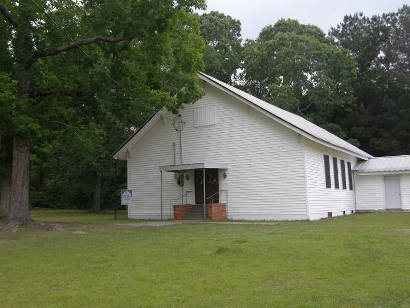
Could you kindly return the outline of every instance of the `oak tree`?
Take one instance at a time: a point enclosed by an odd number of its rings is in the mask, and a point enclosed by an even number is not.
[[[53,129],[60,116],[66,119],[72,116],[86,127],[91,127],[94,121],[97,132],[103,126],[98,116],[103,100],[123,97],[117,104],[112,101],[104,105],[113,105],[111,109],[126,112],[125,102],[136,101],[151,106],[152,111],[164,106],[175,111],[181,104],[195,101],[202,94],[197,83],[196,71],[202,67],[201,42],[196,22],[192,15],[193,10],[204,8],[204,0],[164,0],[142,1],[135,0],[51,1],[42,0],[20,1],[0,1],[0,12],[4,18],[0,22],[1,35],[0,60],[2,64],[1,73],[0,117],[6,119],[1,126],[1,161],[4,168],[2,186],[8,185],[9,197],[6,205],[8,221],[20,224],[30,223],[29,202],[29,171],[30,151],[35,140],[40,140]],[[111,77],[117,66],[128,68],[128,74],[124,74],[120,84]],[[106,46],[115,44],[119,49],[111,50]],[[181,35],[191,40],[182,40]]]

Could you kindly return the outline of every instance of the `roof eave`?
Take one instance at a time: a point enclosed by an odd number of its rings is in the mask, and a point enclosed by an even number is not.
[[[410,172],[410,170],[406,170],[390,171],[360,171],[356,170],[357,174],[360,175],[381,175],[398,174],[409,174]]]

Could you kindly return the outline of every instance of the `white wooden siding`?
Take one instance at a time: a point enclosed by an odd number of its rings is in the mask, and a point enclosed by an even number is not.
[[[385,192],[384,175],[358,175],[354,178],[356,179],[356,184],[357,198],[356,196],[357,203],[356,210],[381,210],[385,209]]]
[[[386,209],[385,202],[385,187],[384,176],[390,174],[377,174],[373,175],[361,175],[357,176],[356,184],[358,193],[357,196],[357,210],[382,210]],[[401,174],[400,179],[401,208],[404,210],[410,210],[410,174]],[[392,176],[395,173],[391,173]]]
[[[410,210],[410,174],[404,174],[402,175],[401,176],[400,182],[401,188],[401,201],[402,209],[406,210]]]
[[[307,219],[303,138],[301,138],[294,132],[257,111],[251,109],[238,100],[207,84],[203,84],[206,95],[194,104],[185,106],[181,112],[185,127],[183,131],[183,163],[211,162],[228,164],[227,179],[222,178],[223,171],[219,172],[220,189],[228,190],[228,219],[266,220],[288,220]],[[179,151],[178,136],[169,121],[161,120],[132,148],[128,162],[128,187],[133,190],[133,203],[129,207],[129,217],[141,219],[158,219],[160,214],[160,177],[159,166],[173,163],[172,142],[176,142],[177,162],[179,164]],[[181,189],[176,183],[173,174],[164,172],[163,193],[164,212],[170,217],[169,200],[181,196]],[[195,127],[194,109],[209,106],[215,109],[215,125]],[[194,178],[193,173],[184,190],[194,190]]]
[[[306,176],[307,198],[309,213],[309,219],[314,220],[327,217],[330,211],[334,217],[342,215],[344,210],[346,214],[350,214],[354,209],[354,192],[349,189],[349,183],[347,167],[347,162],[351,163],[353,169],[357,162],[356,158],[339,151],[320,145],[309,140],[305,140],[305,162]],[[325,176],[324,159],[325,154],[329,156],[330,168],[331,188],[326,188]],[[338,158],[338,167],[339,189],[335,189],[333,157]],[[340,160],[345,160],[346,178],[346,189],[343,189]]]

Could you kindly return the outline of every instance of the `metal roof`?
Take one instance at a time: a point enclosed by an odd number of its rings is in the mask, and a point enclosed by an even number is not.
[[[227,164],[215,163],[195,163],[193,164],[187,164],[173,165],[161,166],[159,167],[160,171],[173,172],[183,171],[199,169],[228,169],[228,165]]]
[[[378,157],[370,159],[367,161],[360,164],[356,169],[360,173],[387,173],[406,172],[404,173],[410,172],[410,155],[403,155],[401,156],[394,156]]]
[[[212,82],[253,104],[280,119],[288,123],[292,126],[304,132],[313,137],[340,148],[344,149],[365,159],[374,157],[333,134],[307,120],[302,117],[282,109],[255,97],[247,93],[225,83],[217,79],[203,73],[199,73],[199,77],[203,80]]]

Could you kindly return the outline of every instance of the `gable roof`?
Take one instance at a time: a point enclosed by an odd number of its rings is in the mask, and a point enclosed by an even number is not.
[[[289,124],[288,127],[294,130],[308,138],[316,142],[323,143],[328,146],[330,145],[335,147],[339,150],[344,150],[353,155],[363,159],[368,159],[373,157],[373,156],[331,133],[307,120],[302,117],[282,109],[264,101],[236,88],[206,74],[200,72],[198,75],[203,80],[218,87],[228,93],[244,100],[275,117],[277,119]]]
[[[362,163],[356,168],[358,172],[362,174],[371,173],[383,173],[410,172],[410,155],[402,155],[400,156],[394,156],[378,157],[370,159],[367,161]]]
[[[282,109],[255,97],[245,92],[201,72],[197,76],[202,80],[212,85],[244,102],[289,128],[309,139],[324,145],[347,153],[365,160],[374,157],[367,153],[320,127],[307,120],[302,117]],[[134,144],[159,120],[161,111],[159,111],[141,128],[122,145],[113,155],[114,159],[123,158],[127,147],[130,143]]]

